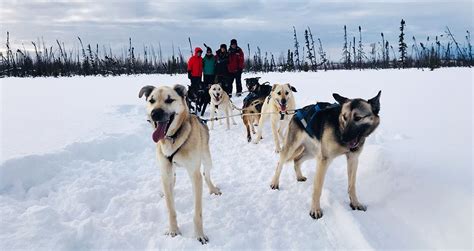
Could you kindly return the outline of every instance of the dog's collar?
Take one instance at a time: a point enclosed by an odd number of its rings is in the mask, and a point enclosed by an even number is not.
[[[172,144],[174,144],[176,139],[179,135],[180,132],[182,128],[182,125],[173,135],[169,136],[165,136],[165,139],[171,140],[172,142]],[[165,156],[171,164],[173,162],[173,158],[178,151],[180,150],[181,146],[177,148],[171,155],[167,156],[165,154]]]
[[[170,136],[167,135],[166,134],[165,139],[171,140],[174,145],[176,139],[179,135],[180,132],[182,128],[182,125],[174,134]]]

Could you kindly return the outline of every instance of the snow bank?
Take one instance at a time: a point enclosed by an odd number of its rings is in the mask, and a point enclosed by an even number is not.
[[[308,216],[316,161],[307,161],[301,169],[309,181],[297,184],[292,166],[283,169],[279,191],[270,190],[269,185],[278,157],[274,154],[269,125],[264,131],[264,139],[259,145],[247,144],[243,124],[233,126],[229,132],[219,125],[211,132],[211,149],[214,165],[213,178],[224,194],[220,197],[204,195],[204,228],[211,242],[203,248],[193,237],[191,184],[184,169],[177,169],[176,206],[182,235],[174,238],[162,235],[167,228],[167,216],[149,126],[146,122],[143,101],[136,96],[140,87],[147,84],[164,84],[187,83],[186,75],[168,76],[156,75],[109,77],[40,78],[32,79],[9,78],[1,80],[0,225],[0,249],[179,249],[353,249],[424,248],[455,249],[472,249],[472,208],[473,204],[472,181],[472,96],[472,69],[455,68],[432,71],[407,70],[357,71],[338,71],[311,73],[278,73],[260,74],[263,81],[292,83],[299,90],[296,94],[298,107],[317,101],[331,101],[333,91],[351,97],[371,98],[381,88],[381,125],[369,139],[361,157],[358,175],[358,194],[360,200],[368,205],[368,212],[351,211],[348,205],[346,168],[344,158],[336,159],[328,171],[321,202],[325,214],[321,220],[314,221]],[[234,101],[241,104],[241,98]]]

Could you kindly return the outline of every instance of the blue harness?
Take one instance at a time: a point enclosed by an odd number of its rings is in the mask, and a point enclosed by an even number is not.
[[[312,137],[315,135],[313,130],[311,126],[318,115],[322,110],[324,110],[339,106],[339,104],[337,103],[332,104],[325,102],[318,102],[318,103],[302,108],[296,110],[295,116],[303,126],[306,132]],[[312,110],[313,111],[311,116],[310,114]]]

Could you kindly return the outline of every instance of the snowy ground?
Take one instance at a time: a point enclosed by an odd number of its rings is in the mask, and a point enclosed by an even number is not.
[[[473,70],[466,68],[429,71],[414,70],[338,71],[311,73],[283,73],[259,74],[263,81],[292,83],[298,90],[296,97],[298,107],[318,101],[332,101],[331,94],[336,91],[345,96],[371,98],[381,88],[381,125],[369,139],[361,158],[358,175],[358,194],[360,200],[368,205],[368,212],[352,211],[348,205],[345,159],[337,159],[329,169],[321,200],[324,217],[317,221],[308,216],[315,166],[314,160],[306,162],[302,169],[309,181],[297,184],[291,165],[283,170],[279,191],[271,191],[269,185],[277,160],[268,126],[264,131],[264,139],[259,145],[247,144],[244,127],[240,122],[228,132],[221,125],[211,132],[211,149],[214,164],[213,178],[224,194],[219,197],[204,194],[204,228],[211,242],[204,247],[193,238],[191,185],[184,169],[177,170],[176,205],[182,235],[173,239],[163,234],[167,228],[167,218],[149,125],[145,120],[144,101],[136,98],[140,87],[147,84],[157,85],[187,83],[187,76],[147,76],[51,78],[23,79],[13,78],[1,79],[0,234],[0,250],[23,249],[194,249],[198,248],[225,249],[387,249],[428,248],[451,249],[472,249],[473,200],[472,181],[473,175],[472,160]],[[242,99],[235,99],[236,103],[241,104]]]

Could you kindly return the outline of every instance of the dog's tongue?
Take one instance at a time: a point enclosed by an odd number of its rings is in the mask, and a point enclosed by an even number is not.
[[[286,111],[286,105],[280,105],[281,111]]]
[[[155,143],[156,143],[160,140],[164,138],[166,133],[166,129],[168,122],[169,121],[164,121],[166,122],[157,122],[157,126],[155,130],[152,135],[152,138]]]
[[[348,143],[349,148],[350,148],[352,149],[357,147],[358,145],[358,138],[356,138],[352,140]]]

